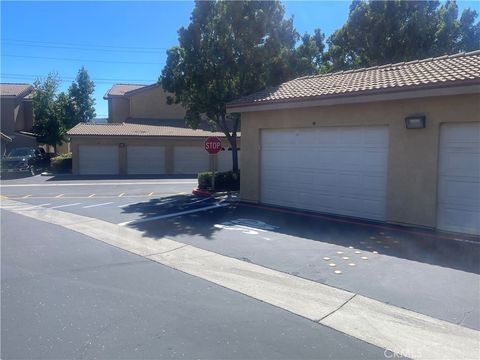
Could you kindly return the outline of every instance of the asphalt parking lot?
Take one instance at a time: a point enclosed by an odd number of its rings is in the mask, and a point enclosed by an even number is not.
[[[196,179],[125,179],[50,181],[39,178],[36,184],[31,178],[29,183],[18,181],[2,182],[2,195],[39,208],[51,208],[94,218],[137,229],[152,237],[170,239],[228,256],[361,294],[397,306],[474,329],[480,329],[480,287],[479,283],[480,265],[479,238],[436,232],[428,230],[395,226],[277,208],[238,203],[236,197],[224,195],[213,198],[198,198],[190,195]]]

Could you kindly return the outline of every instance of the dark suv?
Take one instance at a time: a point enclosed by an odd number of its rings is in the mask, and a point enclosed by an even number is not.
[[[45,153],[44,149],[26,148],[13,148],[8,155],[4,156],[1,162],[1,174],[3,178],[8,174],[27,174],[34,175],[46,168],[48,165],[49,160]]]

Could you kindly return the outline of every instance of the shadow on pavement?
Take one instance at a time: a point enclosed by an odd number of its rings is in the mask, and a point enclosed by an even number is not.
[[[287,235],[346,247],[350,246],[361,251],[376,251],[380,254],[480,274],[480,237],[470,236],[462,234],[458,235],[419,228],[399,226],[342,217],[277,208],[237,203],[231,203],[227,206],[179,216],[127,225],[154,237],[173,237],[181,235],[200,236],[209,241],[214,240],[216,234],[220,229],[214,225],[235,221],[239,219],[249,219],[262,222],[273,227],[269,234]],[[141,219],[171,214],[215,205],[218,200],[211,198],[203,199],[188,195],[151,199],[147,204],[143,203],[134,204],[124,208],[124,212],[139,213]]]
[[[136,180],[152,180],[175,179],[191,179],[196,180],[197,176],[196,174],[184,175],[83,175],[61,174],[57,174],[45,180],[47,181],[51,181],[86,180],[129,180],[127,179]]]

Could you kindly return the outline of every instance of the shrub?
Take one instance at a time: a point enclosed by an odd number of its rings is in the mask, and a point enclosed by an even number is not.
[[[72,169],[72,153],[65,153],[67,154],[62,154],[58,156],[54,157],[50,159],[50,168],[52,172],[59,173],[71,173]]]
[[[240,186],[240,173],[236,174],[231,171],[226,172],[217,172],[215,175],[215,191],[235,191],[239,190]],[[212,172],[203,172],[198,174],[198,188],[204,190],[212,190]]]

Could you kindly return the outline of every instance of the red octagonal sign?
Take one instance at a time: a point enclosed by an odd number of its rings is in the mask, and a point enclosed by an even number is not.
[[[210,154],[216,154],[221,150],[222,146],[222,144],[219,138],[217,137],[208,137],[205,141],[205,150]]]

